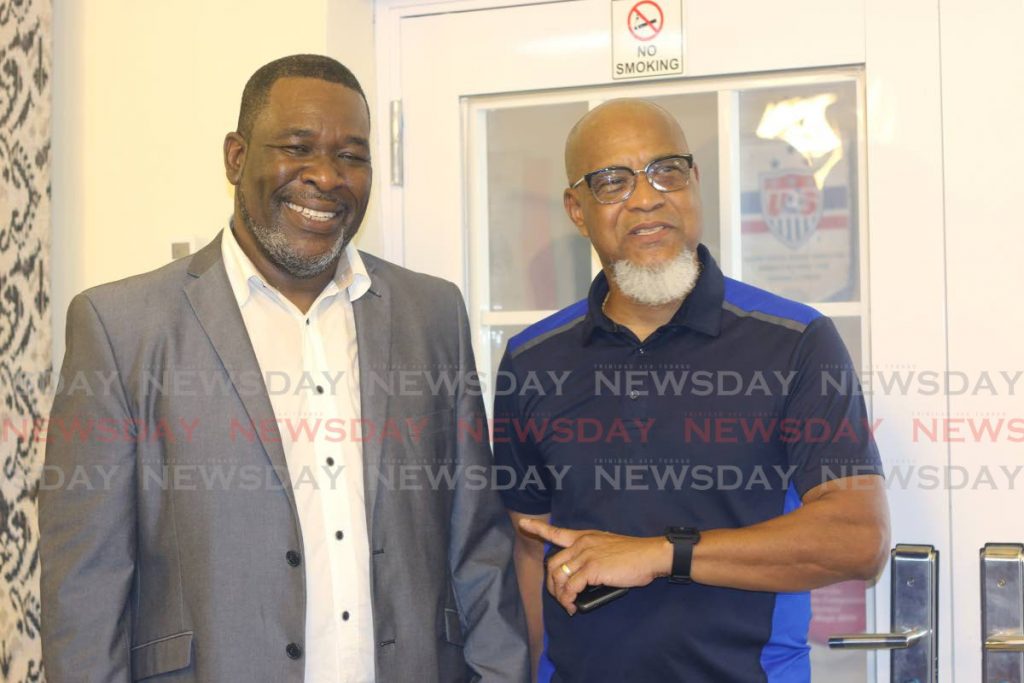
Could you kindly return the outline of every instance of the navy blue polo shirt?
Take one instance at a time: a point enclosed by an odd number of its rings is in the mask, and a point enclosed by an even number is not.
[[[703,244],[697,250],[703,268],[695,286],[671,320],[642,342],[600,310],[609,288],[603,272],[594,280],[587,298],[543,320],[510,339],[500,367],[496,391],[493,432],[496,463],[509,480],[500,488],[507,508],[525,514],[550,514],[553,524],[573,529],[596,529],[637,536],[656,536],[670,526],[692,526],[702,530],[744,527],[789,513],[809,489],[831,479],[882,472],[870,424],[850,358],[831,320],[811,308],[723,276]],[[783,594],[671,583],[662,578],[592,612],[571,617],[544,591],[545,652],[539,680],[560,682],[683,681],[687,683],[806,683],[811,679],[806,635],[810,618],[809,593]]]

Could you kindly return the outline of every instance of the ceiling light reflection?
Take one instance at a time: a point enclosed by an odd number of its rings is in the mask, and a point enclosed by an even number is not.
[[[835,93],[825,93],[811,97],[797,97],[767,104],[755,134],[762,139],[778,139],[784,141],[801,154],[812,168],[818,166],[814,176],[819,188],[823,187],[825,179],[830,171],[843,158],[842,141],[827,119],[825,110],[839,99]],[[824,163],[819,165],[818,161],[828,155]]]

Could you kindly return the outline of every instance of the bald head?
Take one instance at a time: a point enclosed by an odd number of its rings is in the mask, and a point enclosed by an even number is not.
[[[689,151],[684,133],[673,115],[663,108],[649,101],[630,98],[609,100],[591,110],[578,121],[569,133],[565,148],[565,165],[568,183],[573,183],[585,173],[608,166],[625,164],[617,158],[625,159],[637,150],[641,139],[655,132],[665,145],[664,155]]]
[[[570,219],[582,235],[590,240],[610,280],[614,280],[613,264],[625,261],[640,267],[658,269],[680,258],[692,260],[702,231],[702,217],[699,187],[699,169],[695,162],[686,184],[671,190],[662,190],[649,178],[635,181],[626,197],[605,203],[599,200],[587,185],[571,186],[585,174],[604,168],[619,167],[635,170],[647,168],[654,160],[663,160],[690,152],[685,136],[678,122],[668,111],[650,102],[636,99],[618,99],[609,101],[587,113],[573,128],[566,142],[565,161],[569,187],[563,191],[563,204]]]

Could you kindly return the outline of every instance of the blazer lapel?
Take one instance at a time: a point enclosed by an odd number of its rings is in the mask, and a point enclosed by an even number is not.
[[[390,289],[375,272],[373,265],[368,262],[367,269],[371,279],[371,288],[352,304],[357,337],[360,379],[361,417],[376,436],[363,441],[363,459],[364,491],[369,538],[373,549],[374,514],[377,498],[383,444],[379,434],[385,424],[388,408],[388,392],[372,380],[373,376],[381,377],[390,372],[391,316]]]
[[[193,278],[184,285],[185,293],[200,323],[220,358],[268,457],[272,464],[291,505],[295,510],[295,501],[284,453],[273,410],[261,371],[223,264],[221,248],[222,233],[208,245],[195,254],[189,266],[189,275]],[[254,391],[250,382],[247,390],[240,390],[240,378],[250,376],[252,372],[257,376],[259,390]]]

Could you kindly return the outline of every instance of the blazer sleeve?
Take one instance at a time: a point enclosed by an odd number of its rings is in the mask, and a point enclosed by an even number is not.
[[[497,492],[472,480],[468,484],[464,475],[457,479],[452,509],[449,560],[455,592],[465,636],[464,653],[467,664],[474,673],[473,681],[523,683],[529,680],[529,661],[525,622],[512,562],[513,529]],[[487,431],[483,430],[484,438],[467,435],[474,429],[459,429],[456,438],[457,465],[464,473],[466,467],[477,470],[493,466]],[[476,371],[466,310],[459,290],[452,284],[452,299],[458,315],[459,371],[462,378],[476,378]],[[479,390],[467,390],[473,381],[462,381],[457,397],[456,425],[476,425],[486,421],[482,397]]]
[[[45,464],[39,499],[43,661],[49,683],[69,681],[130,681],[131,613],[130,597],[135,565],[135,448],[129,435],[134,433],[129,406],[107,333],[93,302],[83,293],[73,299],[67,315],[66,353],[47,429]]]

